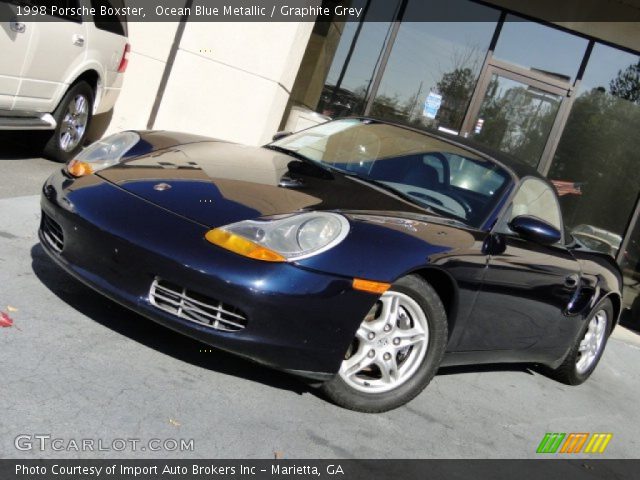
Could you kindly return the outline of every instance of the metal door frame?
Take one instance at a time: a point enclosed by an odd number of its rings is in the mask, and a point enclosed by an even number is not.
[[[493,58],[492,51],[490,51],[480,74],[477,85],[468,108],[459,134],[464,137],[469,136],[474,127],[475,119],[479,113],[487,92],[491,78],[495,75],[506,78],[561,97],[561,103],[549,133],[543,150],[538,161],[537,169],[544,175],[548,173],[553,155],[567,120],[573,101],[573,93],[577,86],[577,82],[573,83],[559,79],[555,79],[538,72],[533,71]]]
[[[631,238],[638,223],[640,216],[640,193],[637,199],[629,221],[623,234],[623,239],[616,255],[616,261],[622,269],[623,260],[624,254],[628,248]]]

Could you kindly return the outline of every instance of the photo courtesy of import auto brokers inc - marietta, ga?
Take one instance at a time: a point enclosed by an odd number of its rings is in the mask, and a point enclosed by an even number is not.
[[[44,250],[60,267],[99,292],[169,328],[213,346],[305,378],[337,405],[364,412],[382,412],[406,404],[427,386],[440,366],[521,361],[545,366],[558,381],[575,385],[584,382],[596,368],[621,309],[621,272],[611,257],[589,250],[565,232],[555,188],[534,169],[509,157],[482,151],[459,138],[427,133],[368,118],[347,118],[326,123],[292,134],[278,134],[275,141],[262,147],[248,147],[199,136],[163,131],[124,131],[94,143],[48,179],[42,189],[40,239]]]

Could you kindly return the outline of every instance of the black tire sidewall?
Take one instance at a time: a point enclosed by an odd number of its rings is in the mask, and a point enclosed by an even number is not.
[[[381,412],[393,409],[408,402],[420,393],[432,379],[439,368],[447,342],[447,322],[446,313],[442,304],[434,289],[425,281],[419,277],[413,275],[404,277],[393,285],[390,290],[402,293],[412,298],[423,310],[427,319],[429,330],[429,337],[426,355],[421,364],[411,378],[395,389],[387,392],[377,393],[368,393],[355,390],[345,382],[339,374],[322,386],[323,390],[332,401],[346,408],[366,412]]]
[[[52,160],[60,162],[66,162],[72,159],[82,148],[83,144],[86,139],[93,115],[94,93],[90,85],[83,80],[72,85],[65,94],[53,114],[53,116],[57,123],[56,127],[52,136],[47,142],[44,149],[44,156]],[[75,148],[68,152],[63,150],[60,146],[59,141],[63,118],[66,113],[69,104],[78,93],[84,95],[89,102],[87,123],[84,134]]]

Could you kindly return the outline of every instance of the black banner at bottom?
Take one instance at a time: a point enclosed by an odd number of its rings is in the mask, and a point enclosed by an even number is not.
[[[289,478],[308,479],[383,479],[392,478],[400,480],[448,479],[459,480],[467,479],[520,480],[626,479],[636,478],[640,469],[640,460],[555,460],[379,460],[162,460],[0,460],[0,480],[76,480],[93,479],[116,480],[165,480],[252,479],[256,480]]]

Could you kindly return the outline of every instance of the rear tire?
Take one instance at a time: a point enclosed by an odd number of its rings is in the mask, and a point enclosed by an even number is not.
[[[85,141],[92,116],[94,97],[94,92],[88,83],[81,81],[70,87],[63,97],[53,114],[57,124],[53,134],[44,147],[44,157],[59,162],[66,162],[72,159],[81,149]]]
[[[557,380],[568,385],[579,385],[586,381],[594,371],[601,358],[609,336],[614,316],[612,303],[609,299],[605,299],[596,306],[589,315],[574,345],[561,365],[556,369],[551,371],[550,375]]]
[[[328,398],[339,406],[356,411],[374,413],[387,411],[405,404],[417,396],[430,382],[439,368],[448,339],[447,318],[443,304],[432,286],[419,276],[409,275],[397,281],[379,300],[362,322],[336,376],[322,385],[321,389]]]

